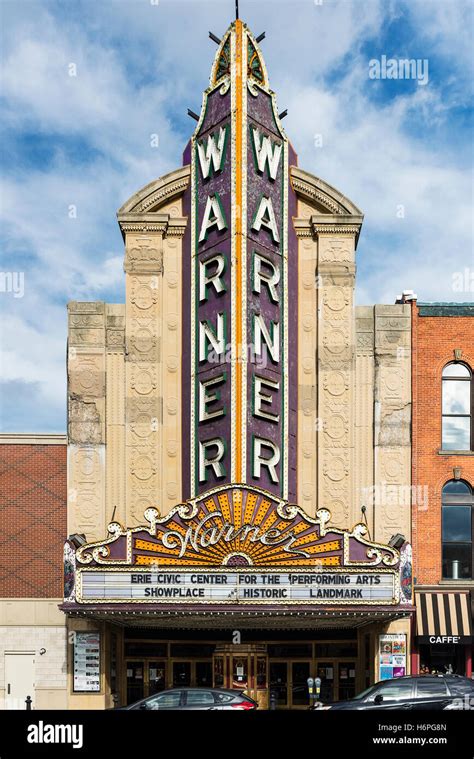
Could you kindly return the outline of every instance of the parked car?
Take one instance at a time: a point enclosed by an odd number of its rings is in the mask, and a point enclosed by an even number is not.
[[[474,681],[468,678],[454,675],[445,675],[425,676],[407,676],[381,681],[365,690],[353,698],[344,701],[329,703],[317,703],[311,708],[316,711],[325,710],[417,710],[474,709]]]
[[[238,689],[231,689],[195,688],[188,687],[186,688],[175,688],[165,690],[134,703],[120,708],[126,710],[247,710],[258,709],[258,703]]]

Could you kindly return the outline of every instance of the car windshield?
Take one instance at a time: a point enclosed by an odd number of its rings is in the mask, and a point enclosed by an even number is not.
[[[362,699],[370,694],[377,688],[378,684],[371,686],[360,693],[353,697],[356,701]]]

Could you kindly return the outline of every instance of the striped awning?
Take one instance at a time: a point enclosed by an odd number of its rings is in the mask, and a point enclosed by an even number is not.
[[[472,623],[470,603],[470,597],[468,592],[423,592],[416,594],[416,608],[417,632],[418,642],[435,644],[468,643],[472,642]]]

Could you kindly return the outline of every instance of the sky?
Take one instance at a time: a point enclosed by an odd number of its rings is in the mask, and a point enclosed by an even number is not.
[[[234,0],[33,0],[0,0],[1,42],[1,164],[0,203],[1,225],[0,306],[1,310],[0,425],[1,432],[66,432],[66,375],[67,301],[76,300],[124,301],[123,244],[115,212],[134,192],[158,177],[182,165],[182,151],[195,126],[186,109],[199,112],[216,48],[207,32],[222,36],[234,16]],[[457,0],[240,0],[240,16],[256,35],[267,32],[261,47],[280,110],[288,109],[284,127],[297,152],[300,166],[336,187],[362,209],[365,218],[357,252],[357,304],[393,303],[403,289],[414,289],[420,301],[471,302],[474,298],[472,191],[473,127],[472,121],[473,35],[473,3]],[[386,78],[382,58],[415,60],[418,74],[410,78]]]

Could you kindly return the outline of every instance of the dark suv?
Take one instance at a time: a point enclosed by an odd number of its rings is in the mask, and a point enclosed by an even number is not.
[[[401,710],[430,710],[463,709],[474,710],[474,681],[468,678],[454,675],[425,675],[421,676],[407,676],[381,681],[377,683],[351,699],[332,703],[318,703],[311,709],[318,710]]]

